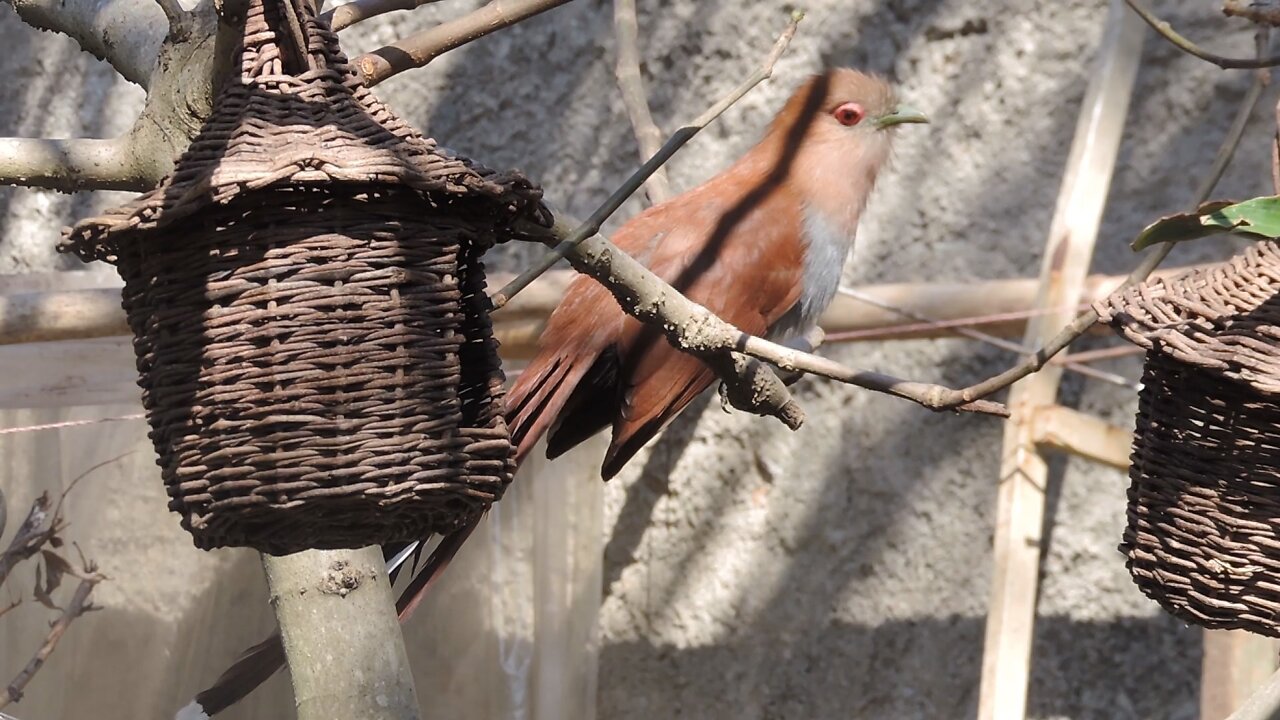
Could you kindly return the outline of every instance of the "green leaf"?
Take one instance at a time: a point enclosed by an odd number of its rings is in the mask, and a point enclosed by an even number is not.
[[[1164,217],[1147,226],[1135,239],[1131,245],[1134,250],[1141,250],[1156,244],[1192,240],[1222,233],[1235,233],[1266,239],[1280,238],[1280,197],[1269,197],[1256,198],[1237,203],[1226,201],[1216,201],[1203,204],[1194,213],[1182,213]]]

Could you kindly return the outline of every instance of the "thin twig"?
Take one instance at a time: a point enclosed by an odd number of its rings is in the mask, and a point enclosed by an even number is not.
[[[838,291],[842,294],[860,301],[917,321],[936,325],[936,321],[907,309],[884,302],[870,295],[846,286],[839,286]],[[956,327],[955,334],[1007,351],[1023,355],[1033,351],[1019,343],[992,335],[969,327]],[[1074,362],[1061,362],[1065,368],[1078,374],[1112,384],[1136,390],[1136,384],[1127,378]]]
[[[155,0],[156,4],[161,9],[169,23],[171,29],[175,29],[181,27],[184,22],[187,13],[177,0]]]
[[[21,599],[16,599],[6,606],[0,608],[0,617],[3,617],[7,613],[20,606],[22,603]]]
[[[440,55],[484,36],[565,4],[571,0],[492,0],[488,4],[462,17],[438,25],[356,58],[354,65],[363,76],[366,86],[372,87],[401,72],[426,65]]]
[[[67,524],[62,515],[65,500],[79,482],[96,470],[132,454],[137,451],[129,451],[93,465],[74,478],[63,490],[51,510],[48,492],[42,493],[33,503],[27,516],[8,546],[0,555],[0,585],[4,584],[14,567],[19,563],[33,556],[65,528]]]
[[[959,328],[975,327],[1028,319],[1069,310],[1080,313],[1088,309],[1088,302],[1071,307],[1042,308],[976,315],[952,319],[894,325],[853,330],[831,332],[827,336],[827,342],[837,343],[897,339],[923,332],[955,331]]]
[[[1050,361],[1055,364],[1080,363],[1087,363],[1124,357],[1145,352],[1144,348],[1134,345],[1127,344],[1118,346],[1061,355]]]
[[[71,601],[51,627],[44,642],[27,664],[0,695],[0,709],[13,702],[20,700],[24,689],[55,649],[64,634],[74,620],[93,608],[89,601],[93,588],[106,577],[97,573],[95,566],[89,565],[84,568],[84,576],[72,597]]]
[[[1261,25],[1280,26],[1280,5],[1271,0],[1225,0],[1223,8],[1224,15],[1244,18]]]
[[[1248,69],[1269,68],[1280,64],[1280,55],[1265,57],[1259,56],[1253,59],[1233,58],[1218,55],[1205,50],[1173,29],[1168,22],[1160,19],[1140,0],[1126,0],[1127,4],[1149,25],[1166,40],[1186,53],[1225,69]]]
[[[439,0],[354,0],[321,14],[321,19],[327,22],[333,31],[338,32],[358,23],[380,15],[392,12],[411,10],[424,5],[441,1]]]
[[[50,521],[48,492],[44,492],[34,500],[24,521],[19,527],[7,548],[0,555],[0,587],[4,584],[12,571],[19,563],[36,554],[50,537],[56,534],[61,528],[59,520],[55,515]]]
[[[644,83],[640,68],[640,56],[638,44],[638,24],[635,0],[614,0],[614,19],[617,56],[615,70],[618,85],[636,137],[641,160],[654,156],[660,150],[663,134],[652,118]],[[658,168],[644,184],[650,205],[658,205],[671,197],[671,187],[665,168]]]
[[[940,408],[948,408],[988,396],[1041,369],[1047,362],[1090,328],[1098,319],[1097,311],[1091,310],[1079,316],[1050,341],[1021,363],[984,381],[962,389],[948,392],[936,398]],[[1257,73],[1208,171],[1198,187],[1190,205],[1195,208],[1207,200],[1236,152],[1250,117],[1269,79],[1269,73]],[[1173,243],[1165,243],[1149,252],[1118,288],[1117,292],[1145,280],[1167,256],[1173,247]],[[1269,35],[1265,27],[1258,30],[1257,51],[1259,58],[1267,51]]]
[[[497,292],[490,297],[495,310],[500,308],[536,279],[565,257],[575,247],[598,233],[602,224],[659,168],[664,164],[693,137],[758,84],[771,77],[774,66],[793,38],[805,14],[796,10],[792,15],[786,27],[761,65],[737,87],[691,123],[677,130],[658,151],[626,180],[586,221],[576,228],[552,250]]]

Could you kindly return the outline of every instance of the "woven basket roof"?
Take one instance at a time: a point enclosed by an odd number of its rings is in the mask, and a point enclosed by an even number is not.
[[[1149,350],[1243,383],[1268,396],[1280,395],[1280,251],[1274,242],[1264,240],[1222,264],[1194,271],[1175,278],[1153,280],[1124,289],[1095,304],[1100,320],[1115,327],[1130,341]]]
[[[480,203],[486,214],[501,225],[523,216],[546,224],[547,212],[540,204],[541,190],[517,172],[499,173],[449,153],[415,132],[366,89],[338,46],[336,35],[318,18],[310,0],[268,4],[253,0],[248,11],[240,69],[223,87],[200,133],[159,186],[124,206],[82,221],[65,232],[62,247],[86,260],[114,260],[116,234],[161,228],[214,203],[225,203],[248,192],[284,185],[333,187],[334,183],[404,185],[432,204]],[[277,34],[272,28],[297,28],[296,40],[288,31]],[[274,17],[281,12],[295,17]]]

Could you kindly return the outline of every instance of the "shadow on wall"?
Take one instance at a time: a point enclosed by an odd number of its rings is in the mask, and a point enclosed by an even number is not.
[[[740,638],[704,647],[685,648],[659,647],[642,640],[605,645],[602,658],[601,703],[615,720],[656,717],[731,717],[746,720],[781,718],[877,718],[957,720],[976,717],[983,618],[949,617],[887,622],[874,626],[819,622],[792,646],[769,648],[770,661],[764,666],[743,666],[737,658],[762,651],[749,629],[737,634]],[[1198,675],[1185,665],[1170,667],[1167,657],[1199,657],[1201,635],[1165,615],[1094,622],[1051,616],[1038,618],[1028,717],[1068,717],[1074,720],[1123,720],[1142,718],[1193,720],[1198,716]],[[635,670],[653,668],[653,656],[662,657],[661,678],[669,682],[670,693],[658,696],[629,692]],[[1150,693],[1150,678],[1168,673],[1188,691],[1174,695]],[[695,671],[702,666],[719,666],[724,672],[708,676]],[[1086,672],[1103,681],[1084,683],[1074,679]],[[705,681],[689,682],[694,675]]]

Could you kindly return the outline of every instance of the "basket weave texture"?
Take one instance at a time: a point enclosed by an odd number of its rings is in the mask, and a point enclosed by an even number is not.
[[[1147,351],[1131,462],[1127,525],[1120,550],[1127,555],[1129,572],[1142,591],[1180,619],[1208,628],[1243,629],[1280,638],[1280,255],[1274,242],[1256,244],[1226,263],[1165,280],[1154,280],[1119,292],[1095,305],[1101,320]]]
[[[502,374],[490,323],[481,255],[521,220],[547,221],[538,188],[517,173],[498,173],[446,153],[402,122],[364,88],[309,0],[251,0],[239,59],[240,71],[222,88],[210,117],[169,178],[136,201],[66,230],[62,249],[85,259],[113,262],[124,279],[123,301],[133,333],[143,399],[170,502],[199,547],[248,546],[273,554],[414,540],[455,529],[500,498],[514,471],[510,439],[502,415]]]

